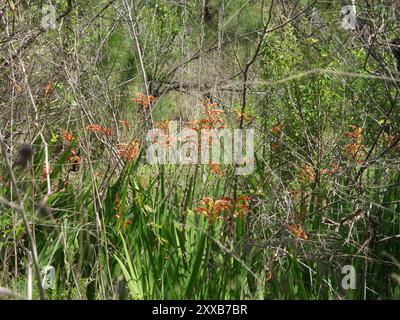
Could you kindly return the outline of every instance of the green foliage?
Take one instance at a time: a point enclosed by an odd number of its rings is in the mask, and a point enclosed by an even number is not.
[[[17,142],[32,141],[34,153],[27,169],[13,168],[21,198],[20,204],[2,153],[0,178],[0,206],[0,284],[26,296],[27,251],[32,249],[21,216],[25,214],[33,230],[40,268],[52,265],[56,271],[55,287],[45,290],[48,299],[395,299],[400,297],[398,254],[400,227],[398,142],[400,119],[394,56],[384,44],[395,37],[395,21],[388,5],[379,6],[379,15],[361,6],[361,14],[378,19],[371,27],[367,18],[362,20],[364,28],[353,33],[339,28],[340,3],[318,2],[309,10],[299,13],[312,1],[275,1],[266,35],[261,32],[268,18],[271,1],[178,1],[146,0],[125,2],[91,1],[78,5],[58,23],[59,29],[48,31],[27,44],[25,31],[40,20],[37,4],[15,12],[6,6],[9,21],[18,13],[23,29],[16,29],[12,36],[0,34],[0,44],[13,40],[14,49],[23,48],[1,79],[2,135],[6,136],[6,153],[13,164],[18,154]],[[197,124],[208,96],[215,102],[225,128],[237,129],[243,116],[243,127],[255,129],[255,169],[247,176],[234,176],[234,166],[223,165],[213,170],[212,164],[169,165],[148,165],[144,139],[148,129],[163,126],[159,122],[170,120]],[[344,265],[353,265],[357,272],[357,289],[345,290],[342,286]],[[67,9],[68,1],[55,1],[59,13]],[[130,141],[137,141],[137,148],[125,158]],[[147,104],[133,98],[141,94],[152,102]],[[217,202],[226,204],[224,209],[214,210]],[[34,286],[33,298],[39,298],[38,289]],[[44,169],[48,160],[49,178]],[[8,49],[0,56],[9,57]]]

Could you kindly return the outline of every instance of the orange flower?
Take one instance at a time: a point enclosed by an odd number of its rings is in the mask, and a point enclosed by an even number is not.
[[[255,117],[253,116],[251,116],[238,110],[233,111],[236,113],[236,118],[239,122],[242,118],[247,121],[251,121],[255,119]]]
[[[219,129],[217,130],[224,128],[224,125],[223,120],[221,117],[224,112],[222,109],[215,109],[220,106],[219,105],[218,103],[211,103],[209,99],[205,99],[203,102],[204,113],[205,117],[201,119],[196,122],[197,128],[193,128],[196,130],[207,129],[211,130],[212,129]]]
[[[112,134],[112,130],[108,128],[105,128],[99,125],[95,124],[92,124],[87,126],[87,130],[91,132],[96,132],[109,136],[113,135]]]
[[[395,136],[387,133],[383,133],[382,137],[386,143],[386,147],[388,148],[392,148],[395,151],[399,152],[400,150],[400,145],[398,142],[398,137]]]
[[[289,224],[287,226],[289,232],[293,233],[296,239],[299,238],[301,238],[305,240],[308,240],[308,236],[305,234],[304,230],[300,228],[297,224],[293,225]]]
[[[220,169],[220,164],[216,163],[210,162],[210,172],[213,174],[222,176],[223,174],[224,176],[224,172]]]
[[[75,150],[71,150],[71,155],[68,160],[72,163],[72,171],[77,171],[78,167],[79,166],[81,162],[81,158],[78,156],[76,151]]]
[[[345,136],[355,140],[357,141],[361,141],[363,137],[362,132],[362,128],[353,125],[349,126],[353,129],[353,131],[349,131],[344,134]]]
[[[119,156],[120,155],[125,161],[129,162],[135,160],[139,152],[139,142],[135,140],[129,144],[129,145],[125,143],[120,143],[117,145],[118,151],[117,151]]]
[[[268,271],[268,275],[266,281],[271,281],[273,277],[272,271],[270,268]]]
[[[214,202],[213,210],[214,214],[217,214],[222,211],[227,210],[231,210],[233,206],[229,205],[233,202],[232,201],[230,198],[225,198],[223,199],[219,199]]]
[[[282,123],[278,125],[271,128],[271,133],[278,133],[282,131],[282,130],[285,126],[286,125]]]
[[[127,129],[129,129],[129,124],[127,120],[120,120],[119,123],[124,127]]]
[[[128,219],[126,220],[125,220],[124,224],[124,228],[125,230],[127,226],[132,224],[132,221]]]
[[[69,131],[63,130],[63,141],[67,143],[67,142],[71,142],[74,138],[73,134],[68,132]]]
[[[178,138],[173,135],[171,135],[169,126],[169,122],[170,121],[167,120],[160,122],[155,122],[154,124],[157,128],[161,129],[161,133],[160,131],[158,135],[162,137],[162,141],[159,141],[163,146],[167,148],[175,146],[178,141],[187,141],[190,137],[191,136],[181,137],[183,138]],[[154,143],[158,142],[157,137],[154,137],[153,142]]]
[[[114,201],[114,209],[117,213],[119,211],[120,207],[120,198],[118,194],[118,192],[115,196]]]
[[[298,175],[298,179],[301,181],[306,182],[311,182],[315,181],[316,174],[315,174],[314,170],[311,166],[304,164],[303,166],[302,164],[300,171]]]
[[[224,212],[228,212],[232,213],[235,218],[240,217],[249,212],[249,207],[248,202],[251,197],[245,196],[241,196],[237,198],[236,203],[231,197],[226,197],[219,199],[215,200],[209,197],[204,197],[200,203],[199,202],[200,206],[193,210],[206,216],[211,222],[215,222],[217,220],[221,220],[225,218],[220,215]]]
[[[201,206],[198,207],[193,210],[196,212],[201,213],[205,215],[210,222],[214,222],[223,218],[219,216],[220,211],[227,209],[227,201],[222,200],[216,200],[216,201],[210,197],[203,197],[202,201],[200,201]]]
[[[237,202],[243,201],[247,202],[250,201],[251,197],[249,196],[240,196],[237,198]]]
[[[184,123],[189,127],[194,130],[197,130],[198,122],[200,121],[196,120],[192,120],[194,121],[188,121]]]
[[[352,125],[351,126],[352,130],[344,133],[345,136],[351,139],[351,141],[347,144],[345,148],[345,152],[349,158],[351,158],[354,160],[360,161],[363,155],[363,148],[362,141],[363,139],[362,128]]]
[[[134,102],[144,107],[144,108],[148,108],[152,102],[156,99],[153,95],[147,96],[142,93],[136,93],[134,98],[131,100]]]
[[[272,151],[275,151],[279,149],[280,145],[279,143],[272,143],[271,146]]]
[[[165,121],[155,122],[154,123],[154,124],[156,127],[161,129],[165,131],[166,132],[170,131],[169,130],[169,121],[167,120],[163,120]]]
[[[51,81],[48,81],[45,88],[44,93],[44,97],[46,97],[51,93],[53,89],[53,85]]]
[[[337,164],[336,163],[332,163],[332,168],[330,169],[325,169],[321,170],[322,175],[323,174],[326,174],[330,176],[336,173],[338,168]]]
[[[103,128],[102,132],[104,135],[111,136],[112,134],[112,129],[108,128]]]
[[[210,197],[203,197],[202,201],[200,201],[200,204],[208,206],[212,205],[211,206],[214,204],[214,200]]]
[[[355,158],[360,158],[360,157],[362,153],[362,145],[356,142],[357,143],[351,143],[346,146],[345,149],[346,154],[351,158],[357,159]]]
[[[47,178],[46,167],[46,163],[44,163],[42,169],[41,179],[44,180]],[[50,175],[51,171],[50,166],[48,169],[48,172]]]
[[[103,129],[102,128],[100,125],[92,124],[87,126],[87,130],[93,132],[99,132]]]
[[[220,115],[224,113],[224,111],[220,109],[211,109],[213,105],[208,105],[208,106],[205,111],[206,116],[207,116],[211,118],[219,118]]]
[[[242,217],[250,211],[249,206],[250,197],[248,196],[239,196],[236,201],[235,207],[235,211],[234,216],[237,217]]]

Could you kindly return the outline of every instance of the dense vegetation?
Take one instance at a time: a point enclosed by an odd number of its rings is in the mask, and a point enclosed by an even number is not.
[[[1,0],[0,11],[0,298],[21,297],[55,299],[395,299],[400,297],[400,101],[400,39],[400,2],[388,0],[356,0],[357,20],[355,29],[343,29],[341,9],[350,1],[272,0],[55,0],[55,29],[44,26],[52,16],[48,1]],[[249,175],[235,175],[238,165],[213,162],[202,164],[149,164],[146,158],[148,130],[157,128],[165,130],[167,148],[172,141],[167,125],[171,119],[198,132],[202,128],[254,129],[254,169]],[[344,286],[344,266],[355,267],[355,288]],[[55,282],[48,286],[40,280],[47,265],[55,268]]]

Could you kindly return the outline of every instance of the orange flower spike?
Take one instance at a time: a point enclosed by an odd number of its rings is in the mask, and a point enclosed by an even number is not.
[[[305,230],[301,230],[299,235],[300,235],[301,238],[305,240],[308,240],[308,237],[304,231]]]
[[[151,102],[155,101],[156,98],[153,96],[152,95],[148,96],[147,96],[142,93],[136,93],[134,99],[133,97],[132,101],[146,108],[150,106]]]
[[[332,163],[331,168],[332,169],[325,169],[321,170],[322,175],[323,174],[326,174],[330,176],[336,173],[338,168],[337,164],[336,163]]]
[[[214,207],[218,210],[217,211],[231,210],[232,207],[228,204],[228,201],[221,199],[217,200],[216,199]]]
[[[128,227],[127,226],[132,224],[132,221],[128,219],[128,221],[127,219],[124,223],[124,229]]]
[[[131,161],[135,160],[139,152],[139,142],[135,140],[136,141],[132,141],[129,145],[125,143],[121,143],[117,144],[117,149],[118,147],[117,153],[126,161]]]
[[[362,147],[363,146],[359,143],[357,142],[355,143],[351,143],[346,146],[345,151],[347,155],[353,158],[357,158],[360,154]]]
[[[251,197],[249,196],[239,196],[236,201],[238,202],[241,201],[246,201],[246,202],[250,200]]]
[[[199,202],[200,206],[194,209],[194,211],[200,213],[204,214],[207,218],[210,218],[212,209],[213,209],[214,205],[214,199],[213,199],[209,197],[205,197]]]
[[[42,169],[41,179],[44,180],[47,178],[46,167],[46,163],[44,163]],[[48,169],[48,172],[50,175],[51,171],[50,166]]]
[[[72,134],[65,130],[63,130],[63,141],[66,142],[71,142],[74,138],[73,134]]]
[[[114,200],[114,210],[118,212],[120,207],[120,199],[118,193],[117,193]]]
[[[184,123],[189,127],[194,130],[198,130],[198,127],[199,121],[195,120],[192,121],[188,121]]]
[[[268,271],[268,275],[266,281],[271,281],[273,277],[272,271],[270,268]]]
[[[234,203],[234,200],[232,198],[228,197],[221,198],[223,199],[223,200],[232,204]]]
[[[271,128],[271,133],[277,133],[281,132],[281,131],[285,126],[285,124],[281,123],[283,124],[280,124]]]
[[[315,174],[314,170],[311,166],[307,165],[302,165],[301,168],[299,175],[299,179],[306,182],[310,182],[315,181],[316,174]]]
[[[76,151],[75,150],[71,150],[71,155],[68,159],[73,165],[73,167],[75,167],[79,166],[81,162],[81,158],[78,156]]]
[[[359,127],[355,127],[353,133],[353,138],[356,140],[361,140],[362,138],[362,128]]]
[[[90,124],[92,125],[88,125],[86,129],[91,132],[97,132],[108,136],[112,135],[112,129],[102,127],[102,126],[95,124]]]
[[[154,124],[156,127],[161,129],[165,131],[166,132],[170,131],[169,130],[169,123],[168,121],[164,121],[162,122],[155,122]]]
[[[272,127],[271,130],[272,133],[277,133],[281,131],[281,130],[278,126],[276,127]]]
[[[271,147],[272,151],[277,151],[275,150],[279,149],[280,145],[279,143],[274,143],[270,145],[272,146]]]
[[[243,116],[243,119],[247,121],[251,121],[255,119],[255,117],[253,116],[248,115],[245,113],[243,113],[237,110],[236,112],[235,110],[236,115],[236,119],[240,121]]]
[[[129,129],[129,124],[127,120],[120,120],[119,122],[124,128]]]
[[[148,98],[148,105],[152,102],[156,100],[157,99],[153,96],[151,94]]]
[[[101,126],[95,124],[91,124],[89,125],[88,125],[86,129],[89,131],[94,132],[99,132],[101,130]]]
[[[219,213],[225,210],[231,210],[231,206],[229,205],[230,201],[223,199],[221,199],[215,200],[210,197],[203,197],[203,199],[198,203],[202,206],[200,206],[194,209],[194,211],[205,215],[209,221],[210,222],[214,222],[223,218],[219,216]]]
[[[102,128],[101,133],[105,135],[110,136],[112,135],[112,129],[108,128]]]
[[[236,206],[236,209],[238,209],[242,211],[242,213],[248,213],[250,210],[248,205],[246,204],[240,204]]]
[[[44,93],[44,97],[47,97],[53,90],[53,85],[51,81],[48,81],[45,88]]]
[[[215,102],[213,103],[209,103],[208,106],[209,108],[213,108],[221,106],[218,104],[220,103]]]
[[[289,232],[293,233],[295,238],[301,238],[305,240],[308,240],[308,237],[304,231],[296,224],[294,225],[288,224],[287,227]]]
[[[288,224],[287,227],[289,232],[295,232],[297,229],[297,225]]]
[[[362,139],[362,128],[353,125],[349,126],[354,130],[346,132],[345,131],[345,136],[355,140],[357,141],[361,141]]]
[[[139,104],[143,104],[143,102],[145,99],[145,95],[142,93],[136,93],[134,98],[132,100],[137,103]]]
[[[210,197],[203,197],[202,201],[200,202],[205,205],[211,205],[211,207],[214,203],[214,199],[213,199]]]
[[[220,165],[221,164],[215,163],[210,162],[210,172],[213,174],[218,175],[222,175],[220,176],[224,175],[224,172],[221,170]]]
[[[215,110],[211,110],[210,113],[211,116],[218,117],[225,112],[223,111],[225,110],[217,109],[213,109]]]
[[[118,151],[124,150],[128,145],[129,144],[123,143],[118,143],[117,145]]]
[[[203,207],[198,207],[194,209],[194,211],[199,213],[203,213],[207,215],[209,214],[209,210]]]

